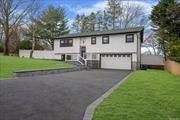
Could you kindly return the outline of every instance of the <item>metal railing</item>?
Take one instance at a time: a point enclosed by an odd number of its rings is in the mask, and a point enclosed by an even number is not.
[[[75,61],[78,62],[83,65],[87,65],[87,60],[82,57],[81,56],[81,55],[77,53],[78,54],[65,54],[65,61],[70,61],[71,62]]]
[[[99,54],[95,53],[85,53],[84,52],[83,57],[78,53],[73,53],[75,54],[65,54],[65,61],[76,61],[83,65],[87,65],[87,60],[99,60]]]
[[[78,56],[78,61],[83,64],[86,65],[87,65],[87,60],[82,57],[79,55]]]

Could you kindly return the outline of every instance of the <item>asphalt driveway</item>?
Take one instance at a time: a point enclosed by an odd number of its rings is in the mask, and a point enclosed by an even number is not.
[[[20,78],[15,78],[11,80],[0,80],[0,120],[82,120],[86,107],[99,97],[109,89],[129,74],[132,71],[108,70],[91,70],[89,71],[81,71],[50,75],[32,77]]]

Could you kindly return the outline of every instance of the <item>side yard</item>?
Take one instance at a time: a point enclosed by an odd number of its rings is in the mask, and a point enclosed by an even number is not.
[[[137,71],[127,80],[118,88],[107,98],[106,98],[96,110],[94,114],[93,120],[148,120],[179,120],[180,118],[180,77],[171,74],[163,71],[155,70],[149,70],[145,71]]]
[[[69,68],[74,66],[74,65],[63,63],[65,62],[60,61],[46,60],[34,59],[22,58],[16,57],[4,56],[0,56],[0,79],[4,78],[8,78],[13,76],[13,71],[22,70],[29,70],[42,69],[59,68]]]

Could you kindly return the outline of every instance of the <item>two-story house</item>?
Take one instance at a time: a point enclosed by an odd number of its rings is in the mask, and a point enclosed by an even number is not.
[[[143,35],[144,27],[141,26],[139,27],[130,28],[115,30],[99,32],[83,33],[65,35],[58,37],[60,38],[55,38],[54,43],[54,51],[56,55],[60,55],[63,60],[67,61],[75,61],[80,63],[86,65],[90,66],[94,68],[115,69],[135,70],[140,68],[141,58],[141,44],[143,41]]]

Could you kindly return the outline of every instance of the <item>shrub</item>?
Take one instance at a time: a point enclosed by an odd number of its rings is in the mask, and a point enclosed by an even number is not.
[[[172,60],[180,63],[180,43],[175,43],[177,44],[173,44],[170,48],[170,51],[169,58]]]
[[[32,47],[31,41],[27,40],[24,40],[19,43],[19,47],[17,48],[22,49],[28,50],[33,48]]]

